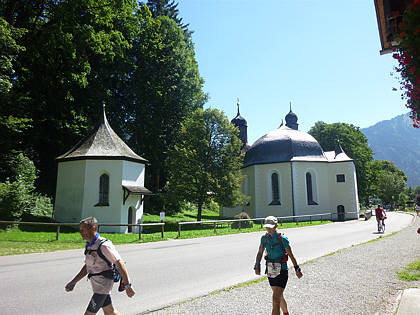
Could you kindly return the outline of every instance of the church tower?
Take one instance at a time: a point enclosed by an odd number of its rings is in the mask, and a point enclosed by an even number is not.
[[[286,126],[292,129],[297,130],[298,130],[298,124],[297,122],[298,118],[296,114],[292,112],[291,106],[291,102],[290,105],[290,110],[288,114],[287,114],[285,118],[286,122]]]
[[[249,147],[248,143],[247,132],[247,123],[246,119],[241,116],[239,107],[240,107],[239,99],[238,98],[237,105],[237,113],[236,117],[231,120],[231,124],[232,123],[238,128],[240,132],[239,137],[243,144],[241,150],[242,152],[246,152]]]

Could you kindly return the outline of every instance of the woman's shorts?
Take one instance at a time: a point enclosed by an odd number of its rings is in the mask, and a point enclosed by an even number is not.
[[[274,286],[278,287],[285,288],[288,280],[288,270],[281,270],[281,272],[277,277],[273,278],[268,277],[269,282],[270,286]]]

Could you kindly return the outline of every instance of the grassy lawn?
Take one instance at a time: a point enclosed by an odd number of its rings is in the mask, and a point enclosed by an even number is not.
[[[413,281],[420,280],[420,260],[418,260],[409,264],[408,265],[405,270],[398,272],[398,275],[399,279],[406,281]]]
[[[60,250],[83,248],[85,243],[81,238],[78,231],[63,228],[59,235],[59,240],[56,240],[56,236],[55,227],[21,225],[21,226],[4,230],[0,230],[0,256],[9,255],[33,253],[46,252]],[[142,234],[142,238],[140,241],[138,234],[121,234],[101,233],[101,236],[108,238],[115,244],[134,244],[159,241],[171,239],[185,239],[209,236],[243,233],[259,231],[265,231],[260,224],[254,224],[252,228],[232,229],[229,222],[217,227],[216,234],[214,232],[214,227],[212,223],[200,225],[186,225],[182,226],[181,236],[178,238],[178,227],[177,222],[196,221],[196,214],[192,211],[185,211],[182,213],[165,217],[165,231],[163,240],[161,237],[161,227],[157,226],[145,227]],[[324,224],[332,221],[313,221],[312,224],[309,222],[290,223],[284,223],[278,229]],[[217,212],[205,211],[202,216],[202,220],[216,220],[221,219]],[[155,215],[145,214],[143,223],[153,223],[160,222],[160,215]]]

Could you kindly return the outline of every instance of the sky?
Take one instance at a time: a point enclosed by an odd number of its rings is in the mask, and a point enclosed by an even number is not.
[[[393,68],[398,64],[391,54],[379,55],[381,48],[374,4],[374,0],[258,0],[178,0],[179,15],[194,33],[192,34],[200,74],[205,81],[203,89],[210,97],[204,108],[216,108],[223,111],[230,121],[237,113],[237,97],[240,102],[240,113],[248,122],[248,144],[278,127],[289,111],[290,102],[293,111],[298,117],[299,129],[307,132],[318,120],[327,123],[344,122],[363,128],[408,112],[402,99],[398,77]]]

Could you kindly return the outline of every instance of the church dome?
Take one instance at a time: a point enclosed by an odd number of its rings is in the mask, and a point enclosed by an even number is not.
[[[323,151],[317,140],[308,133],[285,126],[282,126],[277,129],[265,135],[257,140],[246,153],[244,161],[244,168],[255,164],[264,164],[295,161],[327,161]]]

